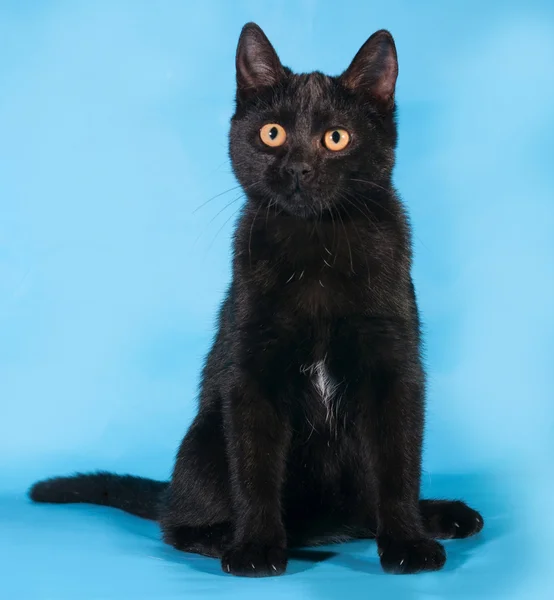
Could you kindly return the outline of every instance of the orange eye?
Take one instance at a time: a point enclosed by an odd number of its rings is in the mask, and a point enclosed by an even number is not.
[[[334,152],[342,150],[349,144],[350,140],[350,135],[345,129],[339,128],[334,128],[336,129],[331,129],[326,132],[324,137],[323,142],[326,148]]]
[[[263,143],[271,147],[277,147],[282,145],[285,143],[287,135],[285,129],[281,125],[274,123],[270,123],[263,126],[260,130],[260,137]]]

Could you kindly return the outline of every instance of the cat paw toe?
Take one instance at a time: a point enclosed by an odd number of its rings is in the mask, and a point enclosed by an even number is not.
[[[484,525],[483,517],[477,512],[461,501],[422,501],[422,515],[427,533],[432,537],[442,539],[465,538],[476,534],[480,532]]]
[[[389,538],[382,538],[378,540],[379,554],[382,567],[387,573],[404,574],[410,574],[425,571],[433,571],[441,569],[444,565],[446,560],[446,554],[443,546],[439,543],[430,539],[406,540],[396,540]]]
[[[287,561],[286,551],[281,547],[256,544],[245,544],[231,549],[225,553],[222,559],[222,568],[224,572],[238,576],[251,577],[263,577],[281,575],[286,571]]]

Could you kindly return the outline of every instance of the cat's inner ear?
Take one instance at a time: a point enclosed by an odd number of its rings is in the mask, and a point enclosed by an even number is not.
[[[237,90],[240,96],[248,95],[264,88],[274,86],[285,76],[285,72],[276,52],[261,28],[254,23],[248,23],[243,27],[238,44],[236,58]]]
[[[349,67],[341,76],[341,81],[347,88],[371,95],[375,100],[386,108],[390,108],[394,103],[394,96],[398,70],[397,53],[392,35],[387,30],[380,30],[373,34],[365,43],[358,52]]]

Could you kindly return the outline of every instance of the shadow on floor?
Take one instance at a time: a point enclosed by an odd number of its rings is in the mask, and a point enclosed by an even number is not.
[[[525,566],[521,561],[520,553],[525,541],[517,526],[515,502],[507,490],[512,488],[489,474],[443,475],[426,476],[423,483],[423,498],[462,499],[482,513],[485,520],[485,527],[479,535],[463,540],[450,540],[445,543],[449,560],[441,572],[411,576],[386,575],[380,567],[375,542],[370,540],[292,551],[286,577],[302,575],[317,598],[336,598],[343,594],[368,588],[368,592],[381,592],[392,599],[396,594],[404,600],[419,598],[421,594],[437,594],[451,598],[484,598],[503,597],[503,592],[512,588]],[[218,561],[197,557],[192,566],[201,572],[223,577]],[[168,547],[161,547],[159,556],[167,560],[190,564],[190,555],[182,554]],[[518,553],[514,554],[513,547],[517,540]]]
[[[300,585],[308,597],[336,599],[346,594],[362,597],[372,593],[375,598],[414,600],[422,597],[488,599],[506,596],[507,589],[512,591],[516,582],[521,582],[526,567],[521,558],[527,556],[525,532],[518,517],[519,507],[510,490],[518,489],[514,482],[484,473],[457,475],[425,475],[423,483],[423,497],[430,498],[462,499],[481,512],[485,520],[485,527],[479,535],[465,540],[452,540],[445,543],[449,560],[441,572],[408,576],[387,575],[382,571],[378,560],[375,542],[371,540],[292,551],[287,575],[265,584],[284,592],[289,584]],[[181,572],[179,565],[187,566],[182,571],[183,579],[191,569],[200,577],[218,578],[230,592],[234,590],[240,594],[244,580],[230,577],[221,571],[219,561],[177,551],[161,542],[158,525],[109,508],[74,505],[61,507],[42,505],[41,510],[49,509],[52,527],[63,527],[68,513],[54,514],[61,510],[72,510],[71,522],[75,523],[79,511],[86,512],[86,519],[105,528],[126,534],[115,536],[122,552],[138,556],[144,554],[176,568],[176,575]]]

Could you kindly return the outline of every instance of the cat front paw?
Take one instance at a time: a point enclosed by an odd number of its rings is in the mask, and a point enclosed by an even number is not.
[[[419,503],[422,517],[427,534],[431,537],[442,539],[461,538],[465,538],[479,533],[482,529],[484,525],[483,517],[476,511],[461,501],[431,500],[423,500]]]
[[[441,569],[444,565],[446,560],[446,553],[443,546],[434,540],[425,538],[414,540],[401,540],[388,537],[382,537],[378,539],[378,549],[382,567],[387,573],[404,574],[411,574],[426,571],[433,571]]]
[[[230,549],[223,555],[222,562],[222,567],[223,571],[237,576],[252,577],[262,577],[282,575],[285,571],[287,566],[287,554],[285,549],[277,546],[248,543]]]

